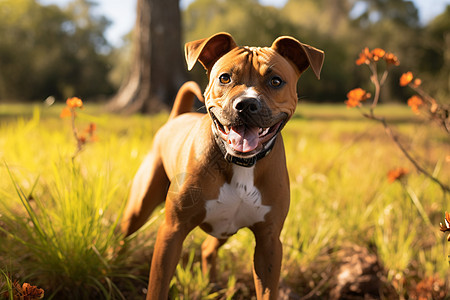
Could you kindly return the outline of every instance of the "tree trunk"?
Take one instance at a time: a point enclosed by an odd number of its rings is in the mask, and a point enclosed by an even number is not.
[[[181,24],[179,4],[179,0],[137,0],[137,16],[133,39],[134,56],[129,76],[108,105],[112,110],[129,113],[140,112],[146,113],[155,112],[169,108],[173,103],[174,98],[178,89],[187,78],[182,54],[181,39]]]

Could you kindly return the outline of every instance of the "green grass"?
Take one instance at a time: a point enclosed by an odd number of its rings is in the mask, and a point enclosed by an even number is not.
[[[13,291],[12,293],[13,288],[13,284],[10,278],[9,274],[8,274],[4,271],[0,269],[0,279],[1,277],[0,284],[0,297],[3,297],[4,299],[13,300]]]
[[[139,299],[143,296],[156,231],[163,211],[157,210],[148,226],[128,241],[125,249],[117,227],[132,178],[152,142],[153,134],[165,121],[168,115],[144,116],[120,116],[104,113],[99,106],[87,104],[77,117],[77,125],[82,128],[94,121],[97,125],[98,141],[88,144],[72,163],[71,157],[76,149],[69,121],[58,118],[61,106],[48,107],[37,105],[0,105],[0,268],[1,274],[12,274],[12,279],[30,283],[44,289],[46,297],[80,299]],[[283,131],[291,184],[291,208],[282,233],[284,256],[281,280],[302,296],[316,288],[315,295],[326,295],[330,286],[322,281],[332,282],[337,263],[335,253],[350,242],[361,245],[378,255],[384,267],[387,285],[391,283],[396,293],[403,298],[421,280],[430,276],[437,276],[448,283],[450,276],[447,256],[450,250],[438,228],[445,210],[450,211],[449,203],[438,186],[416,171],[384,133],[381,125],[363,119],[356,110],[349,110],[345,106],[300,104],[297,113]],[[185,299],[206,298],[231,299],[233,294],[240,299],[250,299],[252,292],[251,265],[254,243],[251,231],[244,229],[230,239],[219,253],[219,274],[222,286],[215,296],[207,294],[212,288],[200,271],[199,257],[201,241],[207,236],[198,228],[186,239],[183,257],[172,282],[171,293]],[[449,163],[444,159],[449,154],[449,137],[437,128],[422,123],[404,106],[381,106],[378,111],[394,124],[407,148],[432,172],[446,184],[450,182]],[[389,170],[400,166],[410,169],[405,191],[399,182],[388,184],[386,175]],[[0,294],[8,288],[9,276],[0,276]]]

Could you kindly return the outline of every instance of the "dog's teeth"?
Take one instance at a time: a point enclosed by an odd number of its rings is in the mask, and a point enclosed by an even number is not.
[[[266,135],[269,131],[270,127],[266,128],[260,128],[259,133],[260,136],[262,136]]]
[[[228,127],[229,126],[223,126],[225,131],[225,133],[227,133],[228,134],[230,130]]]

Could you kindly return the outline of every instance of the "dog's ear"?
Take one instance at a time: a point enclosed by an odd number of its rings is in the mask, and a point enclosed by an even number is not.
[[[185,54],[188,67],[188,71],[192,69],[197,61],[200,61],[204,68],[209,71],[217,60],[232,49],[236,47],[236,44],[233,39],[231,35],[227,33],[218,33],[208,38],[199,40],[186,43],[185,48]]]
[[[283,36],[276,39],[273,43],[271,47],[281,55],[294,63],[298,69],[301,74],[310,66],[318,79],[320,79],[320,73],[323,65],[324,59],[324,52],[311,46],[304,44],[293,38],[288,36]]]

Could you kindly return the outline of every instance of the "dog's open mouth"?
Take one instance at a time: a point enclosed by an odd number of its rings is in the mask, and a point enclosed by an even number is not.
[[[271,126],[267,127],[263,127],[251,126],[241,123],[233,125],[224,126],[212,112],[211,114],[214,124],[216,134],[218,134],[226,146],[227,151],[236,156],[245,157],[251,157],[257,154],[262,150],[270,143],[272,143],[275,137],[280,130],[283,123],[284,119],[277,122]]]

